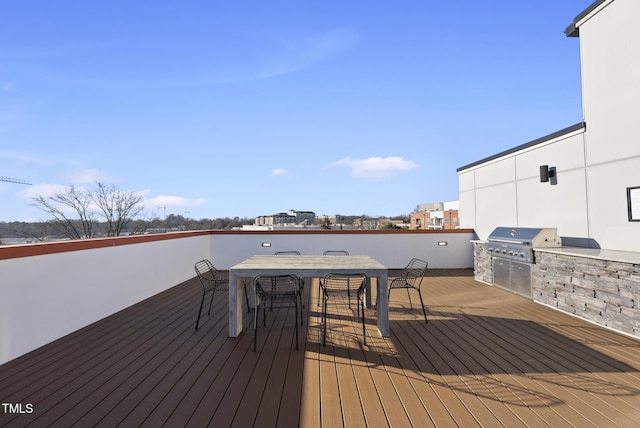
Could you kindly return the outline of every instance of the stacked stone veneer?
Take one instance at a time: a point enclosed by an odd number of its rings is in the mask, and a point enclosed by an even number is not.
[[[640,295],[640,264],[603,260],[564,254],[548,253],[535,251],[536,263],[532,270],[532,299],[610,328],[639,337],[640,337],[640,308],[638,302]]]
[[[532,298],[536,301],[621,332],[640,337],[640,264],[582,257],[574,255],[553,253],[535,250],[535,263],[532,267]],[[476,280],[489,284],[493,284],[492,259],[483,241],[473,241],[474,251],[474,276]]]
[[[487,251],[485,243],[480,241],[472,241],[474,250],[474,276],[476,280],[490,284],[493,283],[492,259],[490,253]]]

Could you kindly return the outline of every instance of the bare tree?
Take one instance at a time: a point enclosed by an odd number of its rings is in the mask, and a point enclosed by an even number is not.
[[[129,191],[120,190],[114,185],[108,186],[98,181],[96,190],[84,189],[77,189],[73,186],[66,187],[62,191],[51,197],[34,196],[32,205],[48,214],[52,217],[50,224],[59,229],[58,233],[71,239],[93,238],[98,228],[97,216],[105,217],[106,222],[106,232],[108,236],[118,236],[129,222],[142,211],[142,196]]]
[[[130,191],[125,191],[118,188],[114,185],[108,187],[103,183],[97,182],[97,189],[92,195],[92,199],[99,208],[101,212],[101,216],[106,220],[107,226],[107,236],[118,236],[127,224],[141,212],[143,208],[141,204],[143,197]]]
[[[63,234],[71,239],[75,239],[92,238],[95,224],[95,213],[89,209],[93,200],[90,190],[76,189],[73,185],[66,188],[61,192],[46,198],[40,195],[34,197],[32,205],[53,217],[53,222],[62,229]],[[78,215],[79,220],[75,220],[69,217],[66,211],[70,211]]]

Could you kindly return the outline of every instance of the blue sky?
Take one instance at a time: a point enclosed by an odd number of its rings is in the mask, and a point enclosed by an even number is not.
[[[52,195],[63,186],[92,187],[97,180],[143,195],[147,215],[179,214],[194,218],[253,217],[295,209],[325,214],[390,216],[410,213],[418,204],[458,200],[457,168],[582,121],[578,38],[566,38],[563,31],[592,0],[401,0],[390,2],[357,0],[289,1],[38,1],[26,0],[4,4],[0,33],[0,175],[27,180],[32,186],[0,182],[0,221],[27,221],[47,218],[30,204],[32,195]]]

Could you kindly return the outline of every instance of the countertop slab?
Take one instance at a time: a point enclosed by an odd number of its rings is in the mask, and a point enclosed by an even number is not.
[[[534,248],[534,252],[540,252],[564,255],[576,256],[581,257],[619,262],[636,264],[640,264],[640,252],[634,252],[615,250],[589,248],[573,247],[558,247],[556,248]]]

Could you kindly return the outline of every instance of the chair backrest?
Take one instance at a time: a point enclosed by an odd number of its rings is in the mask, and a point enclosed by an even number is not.
[[[198,278],[201,284],[204,289],[212,289],[214,280],[213,266],[209,260],[204,259],[195,263],[194,268]]]
[[[337,290],[357,289],[363,286],[366,280],[366,275],[357,273],[330,273],[325,275],[321,283],[321,285],[326,291]]]
[[[300,282],[298,277],[294,275],[280,275],[274,276],[258,275],[253,278],[253,283],[258,293],[264,293],[270,295],[272,298],[282,294],[289,295],[293,293],[299,293],[300,289]]]
[[[347,256],[349,255],[348,251],[342,250],[328,250],[323,252],[323,255],[336,256]]]
[[[219,289],[226,286],[225,282],[228,282],[228,276],[224,272],[218,271],[208,259],[204,259],[195,263],[194,268],[199,279],[203,286],[204,287],[214,287],[217,289]]]
[[[408,282],[418,288],[426,272],[428,266],[428,262],[424,260],[417,258],[413,258],[408,264],[404,271],[404,279]]]
[[[274,253],[274,255],[278,256],[279,255],[300,255],[302,254],[298,251],[293,250],[291,251],[279,251]]]

